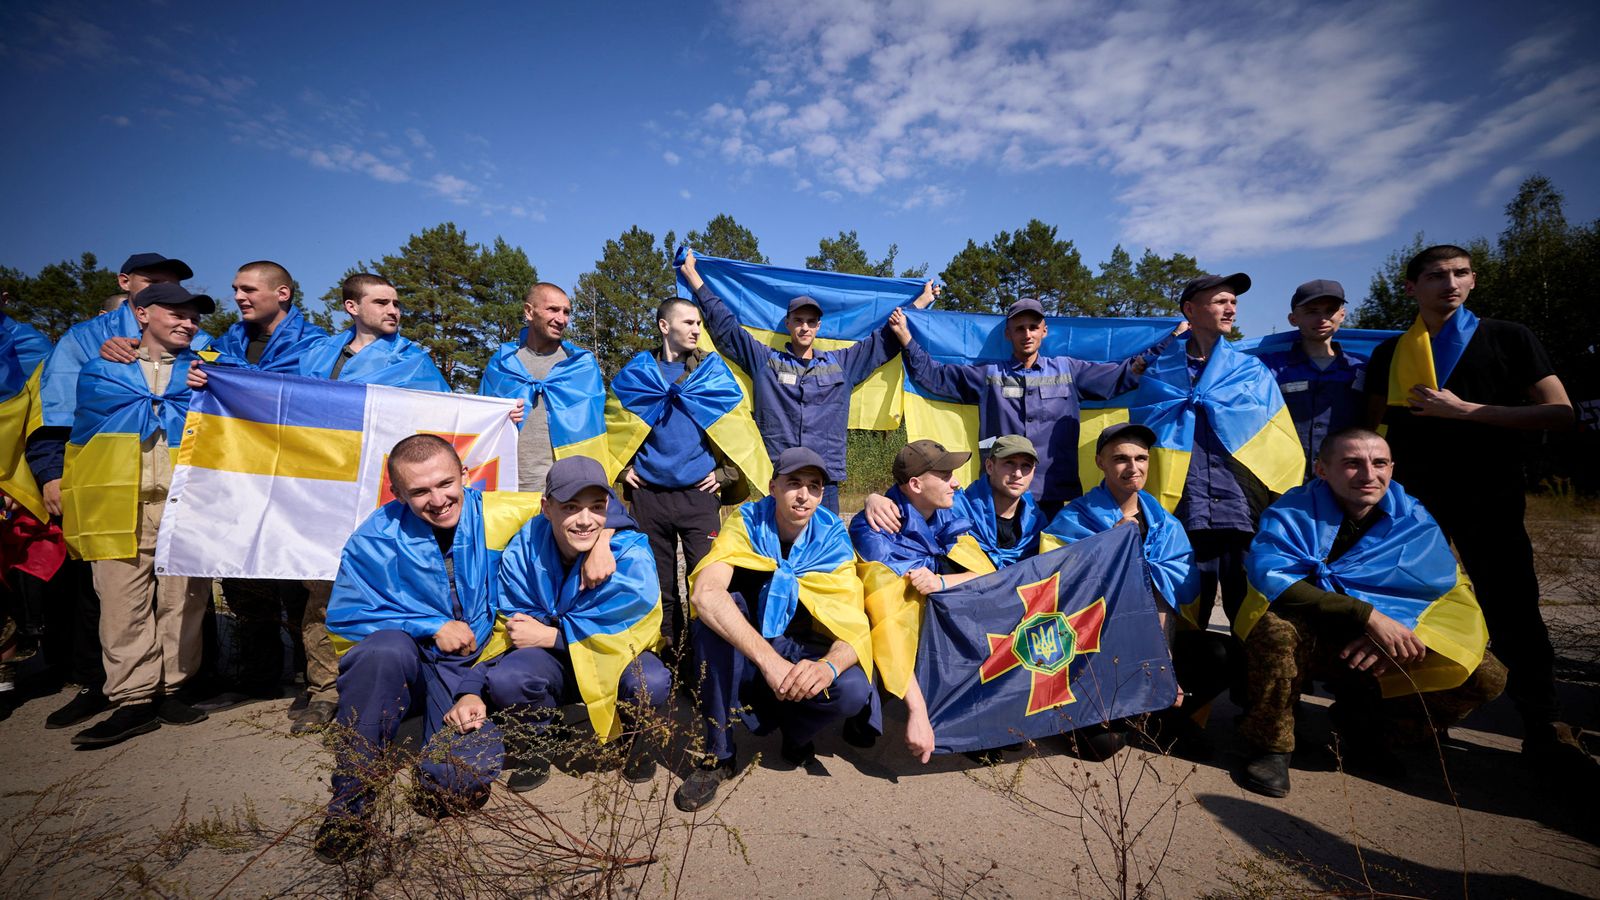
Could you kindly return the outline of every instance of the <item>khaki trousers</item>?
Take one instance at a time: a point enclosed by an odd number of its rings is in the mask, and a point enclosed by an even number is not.
[[[112,702],[120,704],[155,700],[175,690],[201,667],[203,613],[211,595],[211,579],[155,575],[154,566],[156,536],[165,501],[165,490],[159,496],[140,500],[137,556],[130,559],[92,561],[93,583],[102,603],[99,627],[106,677],[104,692]]]
[[[300,624],[306,662],[306,688],[311,701],[337,702],[338,696],[336,682],[339,671],[338,661],[325,624],[328,605],[333,582],[307,580],[304,584],[309,593]]]

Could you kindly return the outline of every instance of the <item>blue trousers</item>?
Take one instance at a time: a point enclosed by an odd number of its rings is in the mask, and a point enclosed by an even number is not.
[[[839,512],[839,499],[840,487],[838,483],[830,483],[824,487],[823,495],[820,502],[820,506],[836,514]]]
[[[696,657],[706,671],[700,690],[700,707],[707,724],[707,752],[724,761],[734,756],[728,730],[737,711],[746,706],[750,709],[740,713],[751,731],[759,736],[779,728],[793,744],[808,744],[828,723],[862,713],[874,704],[875,693],[859,665],[843,671],[830,688],[805,701],[778,701],[756,666],[697,618],[690,626]],[[770,645],[789,662],[820,659],[827,648],[809,646],[784,634],[768,640]],[[732,594],[734,601],[748,617],[747,607],[740,593]],[[881,716],[873,715],[875,728]]]
[[[581,701],[569,656],[565,652],[536,648],[524,648],[508,652],[486,664],[485,700],[492,709],[506,709],[527,713],[533,722],[548,721],[550,714],[561,705]],[[655,653],[646,650],[624,669],[619,679],[618,690],[619,709],[627,726],[629,704],[647,704],[662,713],[671,699],[671,674]]]
[[[381,630],[363,639],[341,657],[337,685],[339,693],[338,723],[350,730],[337,747],[329,814],[361,815],[371,799],[375,760],[392,741],[403,719],[421,705],[424,747],[419,779],[422,789],[470,800],[484,797],[501,768],[504,752],[500,730],[492,721],[477,731],[451,737],[447,748],[435,746],[435,737],[443,728],[443,718],[454,703],[456,688],[473,659],[442,654],[399,630]]]

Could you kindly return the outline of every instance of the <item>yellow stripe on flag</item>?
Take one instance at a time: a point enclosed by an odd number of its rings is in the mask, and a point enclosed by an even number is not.
[[[126,559],[137,556],[140,488],[142,457],[140,436],[129,433],[95,434],[86,445],[67,444],[62,486],[63,529],[70,549],[83,560]]]
[[[42,405],[39,400],[39,386],[43,366],[41,362],[27,380],[23,389],[16,395],[0,402],[0,492],[17,501],[20,505],[41,522],[49,522],[39,489],[25,458],[25,438],[37,426],[32,424],[40,419]]]
[[[358,477],[362,446],[362,433],[358,431],[265,423],[230,417],[192,412],[185,423],[185,439],[179,452],[178,463],[193,467],[246,474],[345,482],[355,482]]]
[[[617,709],[619,680],[628,665],[632,665],[644,650],[658,650],[663,640],[661,634],[662,606],[658,603],[652,610],[627,629],[614,634],[598,634],[568,645],[575,678],[585,702],[590,722],[598,739],[603,743],[618,738],[623,731]]]
[[[925,397],[912,391],[904,391],[904,409],[908,439],[932,439],[952,450],[972,452],[972,457],[955,472],[958,482],[966,486],[982,476],[977,448],[979,423],[979,414],[977,406]]]
[[[1082,409],[1080,415],[1080,430],[1078,454],[1078,466],[1081,488],[1086,493],[1099,484],[1103,476],[1096,465],[1095,443],[1101,432],[1112,425],[1127,422],[1129,418],[1129,410],[1123,406],[1098,409]]]
[[[1438,385],[1431,345],[1431,339],[1420,315],[1399,338],[1392,358],[1387,389],[1387,406],[1408,407],[1411,389],[1419,384],[1437,391]]]
[[[1151,449],[1145,490],[1157,499],[1163,508],[1169,512],[1174,511],[1182,495],[1186,481],[1191,455],[1190,451],[1156,447]]]
[[[1280,495],[1303,483],[1305,459],[1304,453],[1287,406],[1280,408],[1261,430],[1234,453],[1235,460],[1244,466],[1261,481],[1268,490]]]

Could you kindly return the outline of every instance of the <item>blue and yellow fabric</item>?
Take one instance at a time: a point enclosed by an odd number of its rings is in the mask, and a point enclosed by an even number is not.
[[[843,522],[832,512],[819,506],[784,558],[777,529],[776,500],[771,496],[742,504],[725,521],[713,545],[690,576],[691,592],[700,573],[714,563],[723,562],[737,569],[774,573],[759,598],[744,598],[748,604],[755,603],[762,636],[769,640],[784,634],[802,604],[814,622],[835,639],[848,643],[855,651],[862,670],[870,680],[875,663],[868,619],[863,606],[862,585],[855,572],[855,556]]]
[[[620,737],[622,725],[617,709],[619,678],[641,653],[659,649],[662,642],[660,588],[654,559],[646,536],[634,530],[616,531],[610,543],[617,570],[601,585],[587,590],[580,587],[582,558],[565,566],[548,519],[541,515],[530,520],[508,544],[500,562],[499,612],[502,618],[521,612],[558,628],[565,640],[575,679],[596,735],[602,742]]]
[[[1447,383],[1477,327],[1479,318],[1463,306],[1447,319],[1437,333],[1430,335],[1420,315],[1399,338],[1390,367],[1387,391],[1387,406],[1407,408],[1412,388],[1418,385],[1437,390]]]
[[[1192,546],[1180,522],[1148,493],[1140,490],[1138,500],[1145,527],[1143,553],[1152,581],[1162,600],[1192,625],[1196,625],[1197,604],[1200,588],[1200,574],[1195,564]],[[1045,528],[1040,545],[1041,552],[1047,552],[1113,528],[1124,518],[1121,508],[1103,483],[1066,505]]]
[[[710,439],[719,451],[739,467],[752,497],[765,496],[773,469],[742,389],[721,354],[709,353],[680,383],[668,384],[651,352],[640,352],[614,376],[605,409],[608,452],[619,469],[632,459],[656,423],[666,414],[669,404],[677,404]]]
[[[73,428],[75,417],[78,376],[86,362],[100,357],[101,347],[108,338],[119,337],[138,340],[142,333],[130,304],[125,301],[113,311],[73,325],[60,339],[46,364],[41,383],[42,416],[39,424],[48,427]],[[211,336],[200,330],[192,339],[190,349],[204,359],[214,359]]]
[[[1308,578],[1319,588],[1358,599],[1412,630],[1431,652],[1422,662],[1379,679],[1385,696],[1453,688],[1463,683],[1481,662],[1488,639],[1486,624],[1472,587],[1438,525],[1420,503],[1407,495],[1399,483],[1391,483],[1379,506],[1385,515],[1336,561],[1325,562],[1346,515],[1325,481],[1317,479],[1284,495],[1264,513],[1245,566],[1250,588],[1232,627],[1241,639],[1247,636],[1273,600],[1294,583]]]
[[[1216,341],[1199,382],[1191,385],[1185,339],[1171,344],[1147,370],[1140,385],[1129,400],[1130,420],[1153,429],[1158,439],[1152,448],[1147,489],[1167,511],[1175,509],[1183,493],[1194,437],[1197,407],[1206,409],[1206,419],[1233,460],[1244,467],[1273,494],[1282,494],[1303,481],[1304,459],[1298,435],[1273,375],[1260,361],[1233,348],[1227,340]]]
[[[398,334],[378,337],[355,354],[339,372],[338,381],[442,392],[449,392],[449,386],[425,348]],[[313,339],[299,357],[298,375],[315,378],[329,378],[340,355],[356,335],[352,328],[346,331]]]
[[[872,530],[862,511],[852,519],[849,532],[857,558],[857,571],[865,592],[865,605],[871,628],[873,653],[884,687],[898,697],[904,695],[914,671],[926,597],[911,587],[904,575],[918,567],[937,572],[941,555],[975,574],[988,574],[997,570],[971,533],[972,523],[951,510],[938,510],[931,519],[924,519],[896,485],[884,495],[899,507],[901,530],[893,534]]]
[[[555,459],[587,455],[601,462],[609,478],[615,479],[621,467],[608,452],[605,415],[606,389],[601,370],[594,354],[570,342],[562,342],[567,357],[553,367],[545,379],[534,379],[516,355],[521,344],[505,343],[490,359],[485,368],[479,390],[480,395],[524,400],[531,412],[536,397],[542,397]]]
[[[342,655],[362,639],[380,630],[399,629],[418,641],[432,638],[445,623],[454,620],[445,560],[431,526],[413,513],[403,500],[393,500],[378,509],[361,524],[345,544],[338,573],[330,595],[326,624],[336,652]],[[478,662],[491,659],[510,648],[510,643],[497,616],[500,556],[509,541],[538,509],[529,496],[513,492],[482,492],[469,488],[463,491],[462,508],[451,546],[456,598],[479,646]]]
[[[88,361],[79,374],[75,421],[67,445],[62,484],[63,532],[72,551],[84,560],[123,559],[137,557],[143,442],[161,432],[165,436],[167,452],[176,457],[182,443],[191,394],[183,374],[199,356],[189,349],[173,357],[171,375],[162,394],[151,392],[140,362],[114,363],[97,357]]]
[[[38,486],[25,461],[25,437],[42,423],[40,387],[44,363],[51,353],[52,346],[47,337],[34,328],[0,312],[0,492],[14,499],[40,521],[47,522],[49,518],[44,509]]]
[[[1040,552],[1040,535],[1044,524],[1037,502],[1029,491],[1021,496],[1017,513],[1020,537],[1017,544],[1009,548],[1000,547],[998,541],[998,518],[994,500],[993,488],[986,477],[982,476],[955,496],[954,514],[971,522],[971,535],[997,568],[1003,568]]]
[[[259,361],[253,364],[247,361],[249,338],[244,321],[235,322],[210,349],[216,352],[217,363],[278,373],[293,374],[298,372],[301,358],[314,342],[328,336],[324,330],[308,321],[296,306],[292,306],[271,334]]]

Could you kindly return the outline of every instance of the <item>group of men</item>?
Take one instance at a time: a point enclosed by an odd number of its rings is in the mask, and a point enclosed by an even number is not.
[[[1556,707],[1553,661],[1523,520],[1516,431],[1570,428],[1573,410],[1535,337],[1521,325],[1477,318],[1463,306],[1474,284],[1468,252],[1442,245],[1416,255],[1405,275],[1420,314],[1411,329],[1362,360],[1333,340],[1346,311],[1337,282],[1302,284],[1289,303],[1299,342],[1257,361],[1227,341],[1248,276],[1200,276],[1182,290],[1183,324],[1137,356],[1109,363],[1040,354],[1049,326],[1037,300],[1019,299],[1004,316],[1012,358],[950,365],[930,358],[898,309],[866,339],[837,351],[815,346],[823,308],[805,295],[789,301],[782,350],[755,340],[701,278],[692,252],[679,268],[694,300],[666,299],[657,311],[660,348],[634,357],[607,386],[593,354],[564,339],[572,305],[560,287],[541,282],[526,295],[523,336],[490,357],[479,392],[517,401],[519,489],[540,496],[476,492],[450,443],[420,434],[396,444],[387,461],[396,496],[351,535],[335,582],[305,585],[292,609],[305,645],[307,690],[293,707],[300,732],[340,722],[333,796],[316,848],[330,862],[361,853],[374,755],[419,708],[425,739],[449,746],[423,763],[418,779],[437,812],[481,802],[502,768],[513,790],[533,790],[549,776],[535,740],[561,705],[582,700],[599,741],[629,737],[623,777],[646,782],[656,771],[648,721],[686,681],[697,695],[705,750],[674,796],[680,810],[703,809],[735,769],[734,720],[758,734],[781,731],[783,758],[798,766],[812,759],[816,734],[838,720],[847,743],[870,747],[883,731],[882,693],[904,700],[906,749],[926,763],[936,742],[914,665],[926,596],[1093,534],[1125,525],[1140,528],[1149,584],[1172,650],[1180,700],[1135,729],[1118,722],[1073,734],[1079,752],[1097,759],[1118,751],[1135,731],[1182,755],[1209,755],[1203,711],[1229,687],[1245,708],[1240,730],[1252,750],[1241,783],[1269,796],[1287,794],[1298,695],[1315,678],[1335,692],[1334,720],[1353,759],[1393,773],[1396,745],[1446,728],[1505,687],[1525,720],[1524,752],[1540,760],[1593,765]],[[58,728],[116,709],[72,740],[103,746],[276,690],[284,583],[224,582],[246,654],[274,655],[222,695],[186,689],[203,668],[209,582],[154,573],[153,545],[189,400],[217,365],[442,391],[449,386],[423,350],[399,336],[400,298],[378,275],[351,275],[342,288],[352,328],[330,337],[299,316],[287,271],[270,261],[244,265],[233,284],[243,320],[212,342],[197,327],[215,302],[180,288],[187,265],[142,253],[123,266],[123,305],[68,332],[42,368],[43,420],[26,445],[46,517],[98,523],[99,471],[134,472],[124,530],[69,527],[80,555],[92,561],[102,676],[74,655],[81,692],[49,721]],[[837,514],[850,390],[898,352],[922,390],[978,407],[983,478],[964,488],[955,477],[972,452],[917,439],[896,454],[890,486],[847,524]],[[1286,406],[1303,447],[1305,484],[1285,490],[1249,450],[1256,420]],[[1078,469],[1081,401],[1130,394],[1128,421],[1103,428],[1093,445],[1101,482],[1085,494]],[[748,403],[726,360],[701,348],[701,327],[752,384]],[[1218,594],[1230,631],[1207,629]],[[1155,469],[1164,473],[1158,494],[1144,490]],[[914,306],[935,302],[931,281]]]

